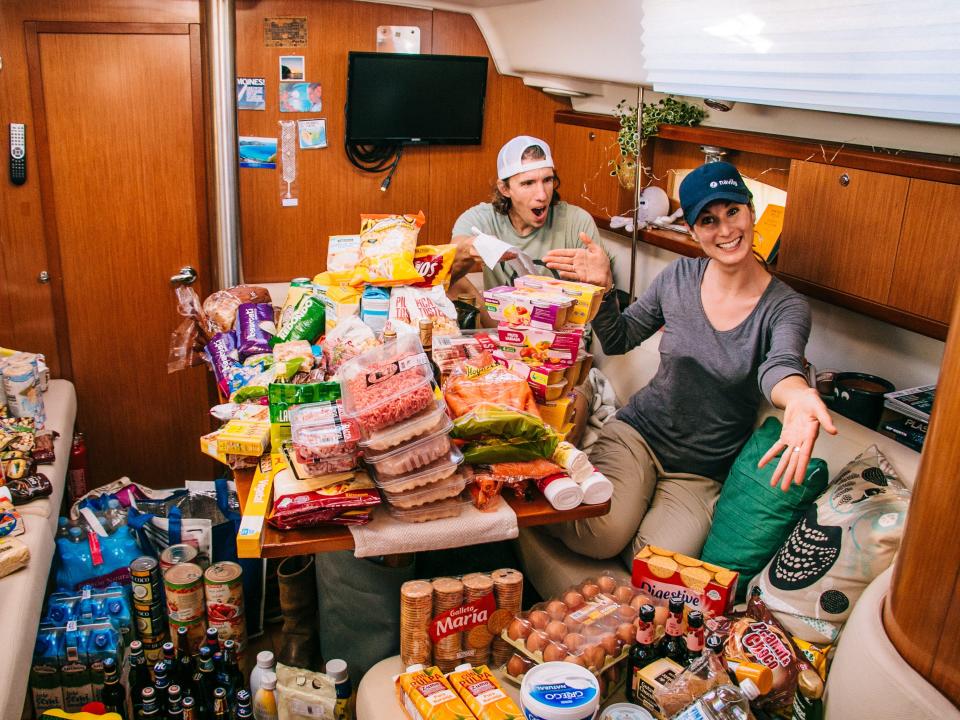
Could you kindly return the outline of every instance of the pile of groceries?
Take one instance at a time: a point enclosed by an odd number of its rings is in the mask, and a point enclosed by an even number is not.
[[[243,285],[214,293],[202,303],[190,289],[178,289],[181,314],[186,318],[171,342],[171,370],[204,359],[212,370],[224,402],[210,412],[225,424],[200,439],[201,450],[236,470],[253,470],[253,493],[261,502],[248,506],[239,544],[256,554],[263,522],[282,530],[328,524],[367,524],[376,510],[413,523],[457,516],[470,502],[482,510],[495,510],[504,487],[523,497],[539,490],[558,511],[609,500],[611,482],[595,471],[585,454],[563,439],[573,426],[573,387],[585,381],[593,359],[583,348],[584,328],[598,310],[603,288],[537,276],[518,276],[514,287],[498,287],[484,293],[485,306],[500,325],[487,333],[475,330],[476,309],[463,300],[452,302],[446,294],[456,246],[417,246],[417,234],[425,219],[420,215],[362,215],[360,234],[330,237],[326,271],[311,279],[293,279],[283,305],[275,309],[265,288]]]
[[[401,588],[401,661],[406,670],[395,678],[398,702],[410,720],[536,718],[540,720],[598,719],[603,720],[793,718],[800,720],[821,717],[828,650],[791,636],[776,620],[756,590],[742,612],[732,612],[738,573],[657,547],[645,546],[634,557],[632,577],[605,573],[585,579],[557,596],[521,611],[522,575],[514,569],[406,582]],[[503,681],[520,688],[508,693]]]

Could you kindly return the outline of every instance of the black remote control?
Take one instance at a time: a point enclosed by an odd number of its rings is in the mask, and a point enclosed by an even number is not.
[[[25,125],[21,123],[10,123],[9,127],[10,137],[10,149],[9,174],[11,182],[16,185],[23,185],[26,181]]]

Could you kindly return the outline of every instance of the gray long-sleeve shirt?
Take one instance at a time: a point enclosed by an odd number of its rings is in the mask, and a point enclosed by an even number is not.
[[[663,328],[658,371],[648,385],[633,395],[616,416],[634,427],[647,441],[667,471],[693,473],[722,481],[751,430],[763,395],[769,400],[773,387],[787,376],[804,375],[803,354],[810,330],[810,309],[805,299],[776,278],[772,278],[753,311],[736,328],[718,332],[708,320],[701,304],[700,286],[708,261],[704,258],[680,258],[661,272],[641,297],[621,314],[615,295],[605,300],[592,324],[606,355],[624,354]]]

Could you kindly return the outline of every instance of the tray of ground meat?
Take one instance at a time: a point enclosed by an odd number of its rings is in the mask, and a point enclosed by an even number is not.
[[[471,503],[469,494],[464,493],[453,497],[439,500],[410,508],[403,508],[388,504],[387,509],[392,516],[405,522],[416,523],[445,518],[459,516],[464,509]]]
[[[367,438],[359,443],[365,452],[373,454],[383,453],[403,443],[435,432],[448,421],[445,402],[440,400],[413,416],[390,427],[367,434]]]
[[[379,487],[390,492],[402,492],[440,481],[452,475],[463,460],[463,454],[457,449],[452,447],[447,454],[425,466],[412,472],[393,476],[381,473],[375,471],[374,480]]]
[[[375,453],[365,448],[364,457],[367,464],[373,467],[379,475],[396,476],[413,471],[447,455],[450,449],[449,432],[453,425],[449,418],[444,417],[445,422],[428,435],[402,444],[384,453]]]
[[[432,370],[428,359],[415,335],[404,335],[389,343],[372,349],[344,364],[340,371],[344,407],[347,415],[356,420],[365,436],[406,419],[422,411],[435,401]]]
[[[391,492],[382,488],[383,497],[393,506],[404,509],[412,508],[458,495],[463,491],[466,485],[466,478],[459,472],[443,480],[405,492]]]

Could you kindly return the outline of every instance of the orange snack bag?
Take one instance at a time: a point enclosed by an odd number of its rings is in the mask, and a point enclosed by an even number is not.
[[[398,700],[409,720],[474,720],[474,716],[457,694],[439,668],[434,667],[416,669],[399,675],[396,680]]]
[[[523,713],[513,700],[505,693],[487,666],[482,665],[472,668],[468,666],[462,670],[458,668],[448,676],[449,681],[466,705],[478,720],[513,720],[523,717]]]

